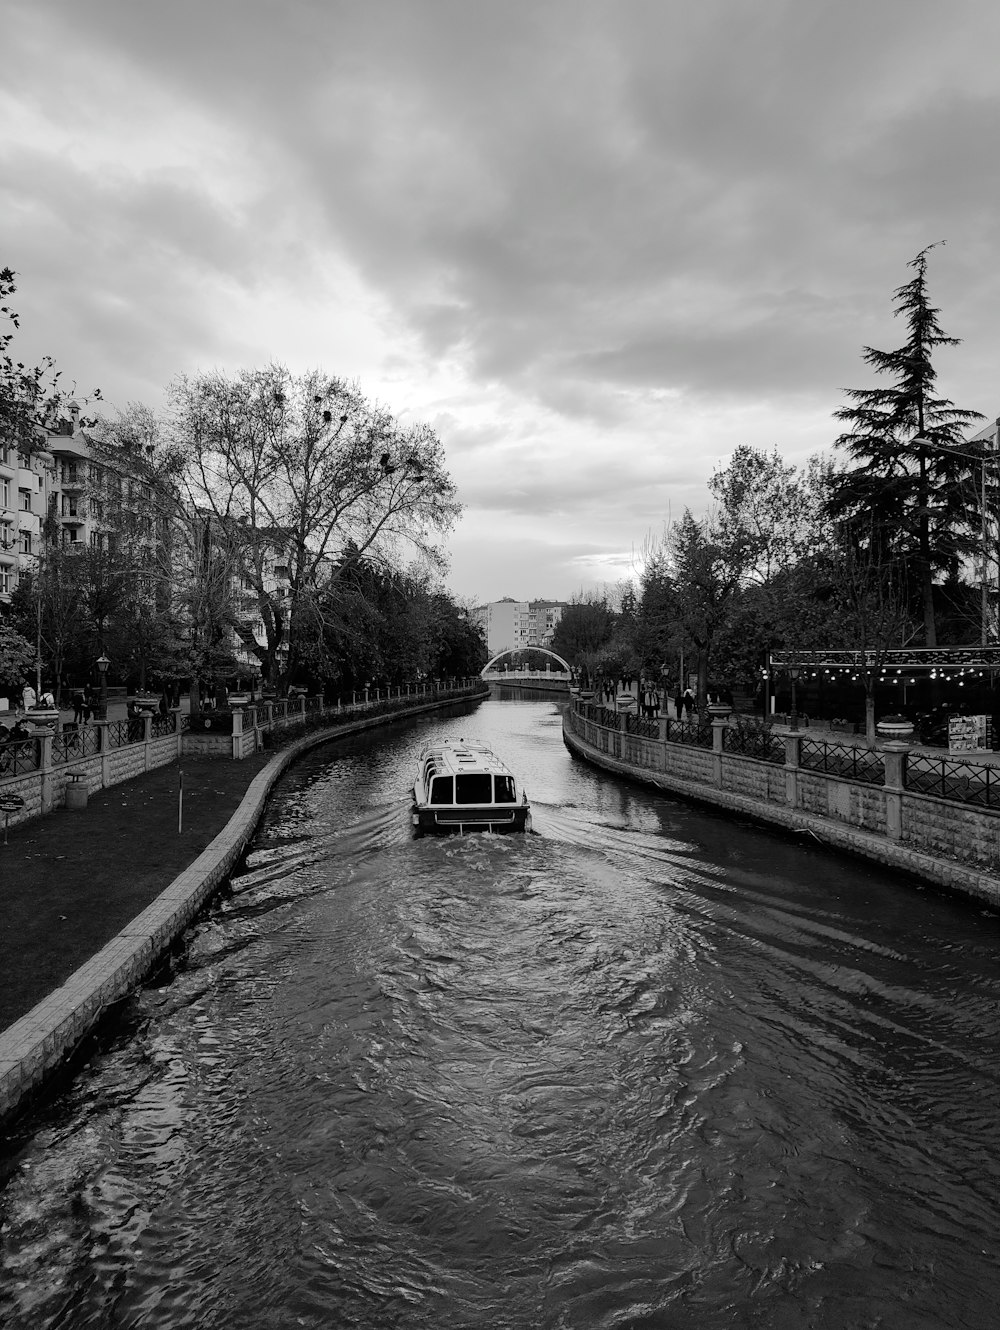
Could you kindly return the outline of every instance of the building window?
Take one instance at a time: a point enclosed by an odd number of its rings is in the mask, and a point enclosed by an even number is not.
[[[26,530],[21,530],[19,534],[20,540],[20,552],[29,556],[32,552],[32,537],[30,532]]]
[[[0,594],[9,594],[12,589],[12,577],[10,571],[5,567],[0,567]]]
[[[32,512],[31,501],[31,494],[29,490],[19,489],[20,503],[21,511]]]
[[[0,506],[6,508],[10,508],[10,481],[3,478],[0,482]]]

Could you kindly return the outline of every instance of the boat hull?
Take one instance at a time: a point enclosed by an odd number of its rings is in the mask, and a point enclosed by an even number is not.
[[[492,806],[453,808],[422,807],[414,805],[411,818],[416,836],[435,835],[451,835],[475,833],[508,834],[524,833],[530,829],[530,809],[526,806],[501,808]]]

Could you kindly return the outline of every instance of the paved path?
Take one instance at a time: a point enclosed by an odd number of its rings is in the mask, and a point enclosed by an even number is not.
[[[6,1028],[67,979],[160,894],[204,850],[236,811],[252,779],[275,754],[266,752],[241,761],[222,758],[191,757],[91,795],[86,810],[60,810],[10,829],[8,845],[0,844],[0,1029]],[[178,771],[183,771],[183,829],[178,833]]]

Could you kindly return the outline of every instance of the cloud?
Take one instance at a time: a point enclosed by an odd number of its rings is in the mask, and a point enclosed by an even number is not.
[[[14,4],[9,9],[0,184],[8,262],[20,271],[25,338],[116,398],[153,395],[175,372],[276,359],[353,376],[395,411],[436,422],[484,554],[466,533],[457,538],[466,590],[505,550],[502,525],[519,524],[518,549],[558,559],[562,578],[575,566],[530,530],[545,524],[570,546],[600,536],[581,558],[614,560],[663,513],[705,503],[705,479],[738,443],[780,448],[796,460],[831,442],[843,387],[868,382],[861,347],[896,344],[891,299],[917,249],[946,237],[931,266],[932,295],[964,347],[942,355],[942,389],[961,403],[992,411],[998,198],[989,165],[1000,121],[1000,74],[969,52],[996,49],[1000,11],[965,0],[944,8],[927,0],[843,0],[839,5],[656,0],[549,0],[545,5],[470,5],[464,0],[294,0],[280,7],[260,0]]]

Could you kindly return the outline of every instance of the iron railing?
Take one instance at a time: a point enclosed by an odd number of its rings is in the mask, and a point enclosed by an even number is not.
[[[659,739],[659,722],[654,718],[633,714],[624,714],[625,733],[647,738]]]
[[[905,787],[909,790],[982,807],[995,808],[1000,807],[1000,771],[988,765],[922,754],[908,754],[905,771]]]
[[[785,746],[782,736],[773,733],[769,728],[743,728],[739,726],[729,726],[723,730],[723,745],[726,752],[735,755],[761,760],[778,765],[785,765]]]
[[[165,715],[157,713],[152,716],[151,733],[151,738],[160,738],[169,736],[175,732],[175,719],[174,715],[169,713]]]
[[[667,742],[708,749],[713,748],[713,734],[712,723],[707,719],[696,719],[679,721],[667,719],[665,727]]]
[[[40,768],[41,754],[41,740],[36,738],[8,740],[0,744],[0,777],[19,775],[36,771]]]
[[[100,731],[98,727],[87,725],[64,727],[61,733],[53,737],[52,746],[52,760],[54,765],[69,763],[99,753],[100,749]]]
[[[880,752],[862,747],[807,739],[803,738],[800,745],[799,764],[801,768],[838,776],[860,783],[884,785],[884,759]]]

